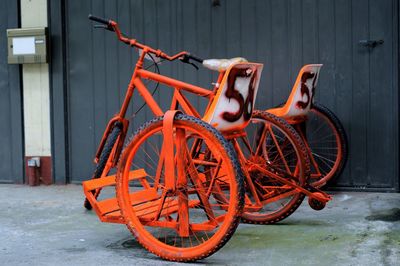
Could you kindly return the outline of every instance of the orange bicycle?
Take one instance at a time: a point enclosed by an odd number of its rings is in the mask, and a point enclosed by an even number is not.
[[[307,148],[307,152],[311,162],[311,171],[310,182],[313,186],[322,187],[329,181],[340,175],[346,165],[348,150],[348,146],[346,134],[343,126],[340,121],[331,110],[321,104],[313,102],[320,71],[322,64],[311,64],[303,66],[299,73],[287,102],[267,111],[280,117],[288,121],[297,131],[305,142]]]
[[[250,63],[240,58],[228,60],[203,60],[186,52],[181,52],[172,56],[128,38],[122,34],[116,22],[89,15],[90,19],[102,24],[96,26],[115,32],[119,40],[140,50],[140,54],[119,113],[111,119],[107,126],[95,157],[97,166],[92,180],[83,182],[86,209],[93,208],[102,222],[123,223],[146,249],[162,258],[175,261],[192,261],[210,256],[225,244],[233,234],[241,217],[247,221],[263,223],[280,220],[293,212],[306,194],[317,201],[324,203],[330,199],[327,195],[304,187],[309,173],[309,161],[304,145],[296,131],[283,120],[265,112],[253,110],[262,68],[262,64]],[[143,69],[144,60],[147,56],[154,61],[154,56],[169,61],[180,60],[184,63],[193,64],[192,60],[201,63],[206,67],[220,72],[217,83],[212,91]],[[125,116],[134,91],[137,90],[156,117],[139,128],[123,149],[129,123]],[[172,87],[174,91],[169,110],[163,111],[145,86],[142,80],[151,80]],[[209,103],[202,117],[183,93],[183,90],[209,99]],[[116,198],[97,199],[102,188],[116,185]],[[117,166],[117,175],[109,175],[111,169]]]

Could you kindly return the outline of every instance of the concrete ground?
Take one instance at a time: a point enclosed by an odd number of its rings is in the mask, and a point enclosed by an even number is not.
[[[276,225],[265,226],[247,225],[240,225],[233,237],[226,246],[212,256],[198,263],[201,264],[234,265],[400,265],[400,193],[334,193],[334,200],[323,210],[319,212],[313,211],[305,202],[291,217]],[[85,211],[82,206],[83,196],[81,187],[76,185],[30,187],[19,185],[0,185],[0,265],[169,265],[174,263],[163,261],[149,253],[134,240],[124,225],[109,224],[101,223],[93,212]]]

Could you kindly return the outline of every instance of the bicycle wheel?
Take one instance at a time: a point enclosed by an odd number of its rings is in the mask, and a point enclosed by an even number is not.
[[[151,252],[164,259],[175,261],[192,261],[204,258],[211,255],[219,249],[230,239],[238,224],[243,207],[244,194],[243,177],[238,160],[231,144],[225,140],[217,130],[199,119],[181,114],[177,114],[173,123],[176,172],[173,177],[166,170],[163,164],[166,158],[163,146],[163,117],[156,118],[147,123],[138,130],[123,152],[117,171],[117,199],[127,226],[139,243]],[[210,167],[215,173],[224,168],[226,190],[217,192],[212,190],[216,181],[209,181],[205,179],[206,171],[210,171]],[[204,154],[205,150],[212,151],[212,160],[205,159]],[[224,203],[218,202],[214,196],[215,192],[225,199]],[[171,180],[175,180],[177,189],[171,189],[169,184]],[[141,178],[131,177],[138,171],[144,173]]]
[[[308,158],[305,145],[296,131],[284,120],[264,111],[254,111],[250,123],[246,129],[246,136],[242,138],[240,146],[246,161],[245,165],[251,178],[251,184],[246,183],[246,199],[245,208],[252,208],[253,210],[244,212],[242,216],[242,220],[247,223],[270,224],[278,222],[284,219],[293,213],[300,205],[304,199],[305,195],[296,191],[293,186],[286,184],[279,180],[274,178],[271,174],[275,174],[294,184],[301,186],[305,185],[310,171]],[[269,176],[253,167],[254,163],[269,171]]]
[[[342,172],[347,162],[348,146],[346,134],[344,129],[338,118],[326,107],[320,104],[314,103],[313,107],[311,108],[306,122],[305,133],[310,150],[311,168],[311,178],[309,182],[314,186],[318,187],[322,187],[329,181],[339,176]]]
[[[115,144],[121,132],[121,127],[123,126],[119,123],[116,123],[114,127],[111,132],[108,136],[102,152],[100,156],[99,160],[97,164],[92,178],[100,178],[102,174],[108,159]],[[92,208],[91,204],[87,198],[85,198],[84,202],[84,206],[87,210],[91,210]],[[99,192],[98,190],[93,192],[95,193],[94,194],[97,199]]]

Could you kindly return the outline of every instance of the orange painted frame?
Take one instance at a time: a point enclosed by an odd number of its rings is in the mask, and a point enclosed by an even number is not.
[[[164,115],[164,111],[160,107],[142,81],[142,79],[147,79],[164,84],[170,87],[174,88],[174,92],[171,105],[169,110],[177,110],[179,103],[184,112],[192,116],[200,118],[200,115],[194,107],[181,92],[181,90],[187,91],[202,97],[209,98],[209,102],[207,107],[206,112],[210,106],[218,88],[218,85],[215,86],[213,90],[209,90],[198,86],[187,83],[143,69],[143,64],[146,54],[150,53],[167,60],[172,61],[182,58],[187,52],[183,51],[172,56],[170,56],[160,50],[156,50],[143,44],[139,43],[134,39],[128,39],[122,35],[116,22],[109,21],[116,33],[119,40],[130,45],[142,50],[130,80],[124,100],[119,113],[111,119],[104,133],[100,144],[96,154],[95,161],[97,163],[108,136],[115,122],[120,121],[123,127],[122,134],[117,141],[117,145],[114,145],[113,149],[104,169],[101,177],[105,177],[113,166],[114,167],[120,155],[122,144],[125,138],[129,121],[124,119],[135,88],[136,88],[155,116],[160,116]],[[312,193],[303,188],[297,188],[295,189],[302,192],[312,197],[320,198],[312,195]],[[221,70],[218,77],[217,84],[220,84],[226,72]],[[328,201],[330,197],[321,197],[321,200]],[[94,194],[99,194],[99,190]],[[166,156],[161,154],[160,156]]]
[[[305,133],[304,123],[306,123],[308,119],[308,116],[313,105],[314,93],[315,88],[318,83],[313,84],[314,87],[311,92],[312,94],[307,97],[310,97],[308,107],[307,105],[308,110],[305,114],[299,115],[292,115],[288,116],[291,106],[295,100],[296,93],[299,89],[300,84],[302,76],[305,71],[309,71],[313,68],[317,76],[316,78],[318,82],[321,67],[324,66],[321,64],[309,64],[303,66],[299,72],[294,85],[288,98],[284,105],[266,110],[266,111],[286,120],[287,122],[293,126],[301,137],[307,149],[308,154],[314,171],[311,175],[311,177],[316,178],[321,178],[311,184],[319,189],[325,185],[327,181],[323,181],[324,177],[320,170],[320,168],[311,149]],[[330,172],[335,173],[339,167],[340,162],[343,158],[343,154],[342,149],[338,148],[337,158]],[[337,134],[335,136],[337,143],[340,143],[340,138]],[[328,120],[327,123],[331,124],[331,127],[333,127],[332,122]]]

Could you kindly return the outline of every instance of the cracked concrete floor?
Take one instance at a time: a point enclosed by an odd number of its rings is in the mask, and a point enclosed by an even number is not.
[[[277,225],[264,226],[248,225],[240,225],[233,237],[219,252],[199,263],[204,264],[231,265],[400,265],[400,193],[355,193],[341,192],[334,194],[334,200],[323,210],[319,212],[313,211],[306,202],[291,216]],[[142,248],[132,237],[124,225],[109,224],[101,223],[93,212],[85,211],[82,206],[83,198],[81,186],[76,185],[31,187],[19,185],[0,185],[0,265],[156,265],[169,265],[174,264],[159,259]]]

